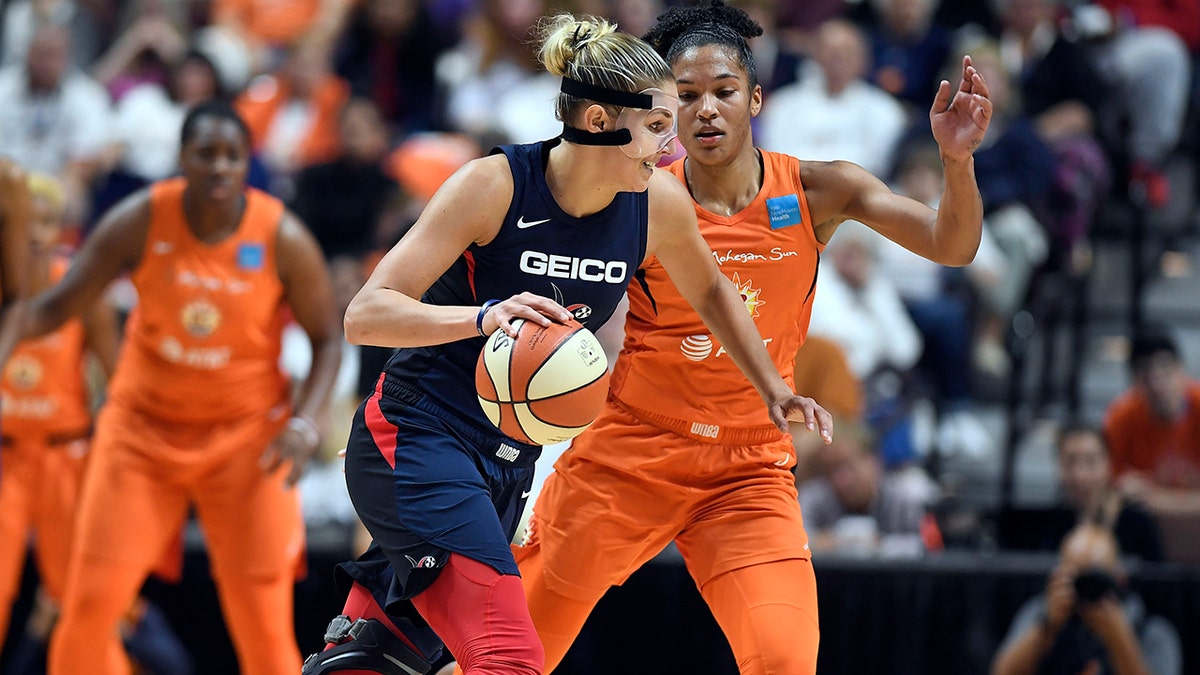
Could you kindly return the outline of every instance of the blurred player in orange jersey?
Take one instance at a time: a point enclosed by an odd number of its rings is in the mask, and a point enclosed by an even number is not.
[[[102,301],[50,334],[18,344],[0,379],[3,464],[7,470],[0,476],[0,541],[12,543],[0,548],[0,638],[5,635],[25,559],[25,542],[31,533],[41,587],[21,645],[11,650],[7,668],[15,672],[32,672],[42,655],[61,602],[79,492],[82,482],[91,432],[93,399],[88,380],[90,360],[107,380],[118,358],[118,320],[112,306]],[[29,293],[41,292],[61,279],[70,262],[60,245],[66,203],[61,185],[50,175],[34,174],[27,177],[32,209],[27,263],[30,269]],[[156,665],[169,665],[177,673],[191,668],[174,635],[166,635],[171,647],[162,652]],[[145,618],[148,606],[139,600],[124,633],[133,637]],[[134,641],[132,649],[136,651],[141,643]]]
[[[27,263],[29,244],[29,231],[32,206],[24,171],[14,162],[0,156],[0,320],[0,363],[6,359],[19,338],[21,322],[14,315],[23,310],[23,305],[18,302],[25,297],[29,270]]]
[[[295,482],[320,441],[313,420],[324,403],[340,362],[340,333],[326,263],[308,230],[275,199],[245,186],[250,142],[245,124],[227,104],[213,102],[192,109],[183,123],[180,161],[184,176],[156,183],[114,207],[84,244],[63,280],[30,301],[26,336],[44,335],[93,305],[111,281],[128,271],[138,292],[138,304],[128,321],[122,351],[96,429],[82,493],[59,622],[51,641],[49,673],[119,675],[131,671],[117,628],[145,580],[193,508],[204,530],[214,577],[242,674],[251,675],[295,675],[301,664],[292,621],[294,576],[305,546]],[[278,362],[282,328],[288,307],[313,344],[313,365],[293,404]]]
[[[527,542],[515,552],[534,623],[545,648],[547,673],[560,662],[591,610],[610,586],[619,584],[673,540],[730,644],[742,674],[815,672],[819,634],[815,579],[791,470],[796,460],[791,440],[769,421],[754,390],[674,289],[656,261],[650,260],[630,291],[625,343],[614,369],[608,403],[595,424],[558,460],[535,504]],[[781,375],[791,381],[794,355],[806,336],[819,253],[845,219],[857,219],[908,249],[942,264],[961,265],[972,261],[981,236],[982,204],[974,178],[972,153],[984,136],[991,114],[986,85],[967,59],[957,89],[942,81],[929,116],[940,147],[946,178],[939,211],[895,194],[866,170],[847,162],[811,162],[754,148],[750,123],[763,104],[747,39],[762,33],[744,12],[713,2],[710,6],[670,9],[646,38],[672,65],[679,91],[679,138],[688,154],[669,168],[690,189],[703,233],[723,273],[735,282]]]

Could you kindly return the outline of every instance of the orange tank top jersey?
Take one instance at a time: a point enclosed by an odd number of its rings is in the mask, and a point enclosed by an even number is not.
[[[696,439],[725,444],[748,444],[775,440],[782,434],[770,421],[762,399],[684,298],[678,293],[659,261],[651,258],[628,289],[630,308],[626,321],[626,341],[611,378],[610,391],[623,404],[644,419]],[[821,244],[816,240],[799,171],[799,160],[786,155],[762,151],[764,170],[763,185],[755,199],[737,215],[721,216],[696,207],[700,228],[722,273],[737,286],[776,366],[790,386],[793,379],[793,361],[808,329]],[[684,160],[678,160],[669,167],[684,182]]]
[[[278,365],[284,314],[283,288],[276,267],[276,237],[284,206],[277,199],[253,189],[246,190],[244,214],[236,232],[213,245],[197,240],[187,224],[183,208],[184,179],[167,179],[151,186],[150,219],[145,248],[132,278],[139,300],[127,323],[125,340],[110,391],[111,399],[158,418],[186,423],[200,423],[261,414],[287,405],[287,383]]]
[[[48,437],[86,433],[91,424],[89,395],[83,373],[85,333],[80,319],[72,319],[52,333],[18,344],[6,366],[0,389],[3,399],[0,411],[4,433],[15,438]],[[61,279],[69,265],[67,258],[58,258],[51,263],[51,283]]]

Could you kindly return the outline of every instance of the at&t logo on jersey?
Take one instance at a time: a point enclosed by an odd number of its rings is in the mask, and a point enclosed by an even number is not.
[[[684,339],[681,345],[681,350],[685,358],[694,361],[701,361],[708,357],[713,351],[713,344],[711,338],[706,335],[693,335]]]
[[[527,250],[522,253],[520,260],[520,269],[524,272],[539,276],[616,284],[624,283],[628,266],[624,261],[606,261],[595,259],[559,255]]]

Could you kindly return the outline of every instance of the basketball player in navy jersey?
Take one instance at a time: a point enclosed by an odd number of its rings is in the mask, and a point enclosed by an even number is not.
[[[672,70],[649,46],[603,20],[563,15],[542,22],[540,59],[548,71],[563,78],[556,111],[565,128],[559,140],[504,148],[461,169],[438,191],[410,232],[387,254],[346,311],[346,336],[350,342],[400,348],[380,377],[375,391],[357,411],[347,446],[346,473],[351,499],[375,543],[362,558],[339,566],[342,581],[351,582],[345,612],[329,625],[326,650],[308,660],[304,673],[427,673],[444,643],[466,673],[543,673],[543,652],[529,614],[510,547],[541,450],[503,435],[488,422],[474,395],[474,367],[485,336],[498,329],[515,336],[515,318],[545,325],[570,318],[567,305],[593,329],[609,318],[640,265],[654,255],[760,393],[781,431],[792,418],[830,437],[831,417],[811,399],[795,395],[779,376],[737,290],[719,271],[699,232],[688,192],[671,175],[654,170],[658,159],[672,151],[678,103]]]

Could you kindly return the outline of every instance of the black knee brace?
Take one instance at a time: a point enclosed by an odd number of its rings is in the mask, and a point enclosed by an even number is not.
[[[397,637],[387,626],[375,619],[359,619],[352,622],[347,615],[340,615],[331,622],[325,634],[325,643],[336,645],[305,659],[301,675],[328,675],[348,671],[366,671],[388,675],[426,675],[432,668],[432,663]]]

